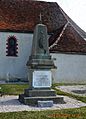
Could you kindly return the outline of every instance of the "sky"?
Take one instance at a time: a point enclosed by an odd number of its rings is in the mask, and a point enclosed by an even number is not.
[[[53,2],[57,2],[60,6],[69,16],[70,17],[71,17],[74,22],[77,23],[78,26],[81,27],[86,33],[86,0],[38,0],[41,1],[46,1]]]

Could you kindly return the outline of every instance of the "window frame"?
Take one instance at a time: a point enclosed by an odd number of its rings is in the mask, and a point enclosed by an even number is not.
[[[6,46],[7,44],[6,51],[6,56],[8,56],[17,57],[18,55],[18,47],[17,38],[14,36],[9,36],[7,40]],[[11,37],[14,42],[14,45],[12,49],[11,39]],[[12,50],[14,50],[12,55],[11,49]]]

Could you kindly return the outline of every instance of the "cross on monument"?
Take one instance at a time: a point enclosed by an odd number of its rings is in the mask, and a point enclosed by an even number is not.
[[[42,23],[42,18],[43,14],[42,16],[41,11],[39,16],[40,18],[40,23]]]

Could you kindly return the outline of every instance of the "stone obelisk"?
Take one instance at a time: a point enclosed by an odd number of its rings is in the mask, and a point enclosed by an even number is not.
[[[45,25],[41,23],[39,24],[37,24],[34,31],[33,41],[32,45],[32,49],[31,56],[30,55],[29,59],[27,63],[27,66],[29,70],[28,72],[29,88],[27,89],[25,89],[24,94],[20,94],[19,97],[19,101],[25,104],[32,105],[38,105],[38,101],[53,101],[53,103],[59,103],[63,102],[63,98],[61,96],[61,98],[56,96],[55,91],[51,89],[52,83],[52,76],[51,69],[56,68],[54,64],[53,60],[50,55],[48,47],[47,30],[47,29],[46,25]]]

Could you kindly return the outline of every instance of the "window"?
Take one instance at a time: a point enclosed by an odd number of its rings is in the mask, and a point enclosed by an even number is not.
[[[7,44],[6,50],[7,48],[6,54],[7,52],[6,56],[17,56],[18,51],[16,50],[18,49],[17,45],[18,47],[17,40],[14,36],[10,36],[7,41],[6,46]]]

